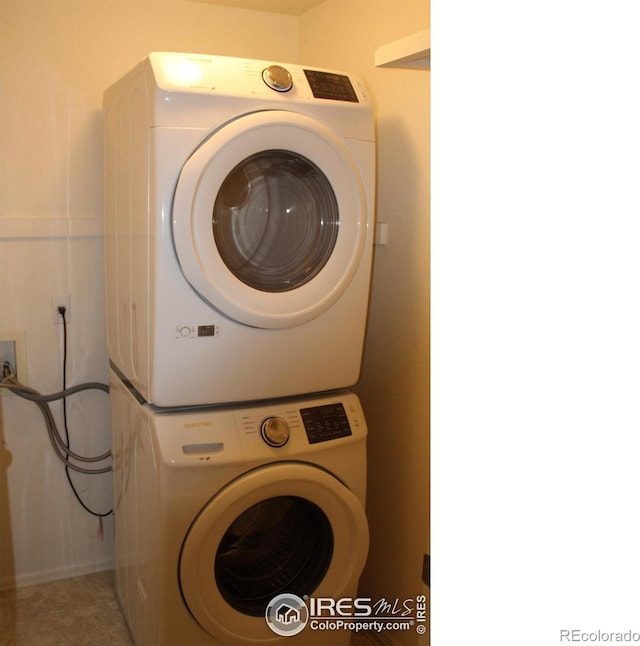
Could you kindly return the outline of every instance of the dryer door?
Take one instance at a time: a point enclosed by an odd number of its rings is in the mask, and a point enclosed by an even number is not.
[[[338,480],[323,470],[306,464],[282,462],[258,468],[233,481],[209,502],[193,523],[183,544],[179,566],[180,583],[184,599],[191,613],[205,631],[224,642],[254,644],[278,639],[266,623],[265,612],[268,604],[277,594],[287,593],[338,598],[354,593],[368,553],[368,528],[364,511],[359,499]]]
[[[300,114],[274,110],[248,114],[230,122],[215,132],[196,150],[183,167],[176,187],[173,205],[173,233],[176,252],[184,275],[200,296],[224,315],[246,325],[264,328],[286,328],[302,324],[320,315],[334,304],[351,282],[363,254],[367,222],[363,184],[357,167],[345,145],[328,129],[315,120]]]

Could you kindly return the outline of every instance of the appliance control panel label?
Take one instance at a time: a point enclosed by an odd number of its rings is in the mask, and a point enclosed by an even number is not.
[[[309,443],[312,444],[335,439],[352,435],[352,433],[347,415],[343,403],[336,403],[301,409],[300,411],[303,422]]]
[[[203,337],[213,337],[218,335],[218,328],[214,325],[198,325],[184,324],[176,326],[175,333],[175,338],[183,338],[185,339]]]
[[[338,74],[304,69],[304,72],[310,87],[315,98],[327,99],[359,103],[358,97],[348,76]]]

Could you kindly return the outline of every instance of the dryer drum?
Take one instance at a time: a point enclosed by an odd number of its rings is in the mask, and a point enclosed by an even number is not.
[[[273,597],[285,591],[299,595],[310,594],[319,584],[329,567],[333,552],[333,534],[328,519],[319,507],[305,499],[292,496],[280,496],[263,501],[251,507],[235,520],[224,535],[217,552],[214,566],[216,583],[223,597],[235,609],[253,616],[263,616],[266,607]]]
[[[213,208],[212,219],[213,233],[216,245],[225,264],[238,279],[255,289],[266,292],[285,292],[304,285],[320,272],[330,258],[337,240],[339,225],[339,213],[338,204],[329,180],[315,164],[301,155],[286,150],[268,150],[251,155],[232,170],[222,184]]]

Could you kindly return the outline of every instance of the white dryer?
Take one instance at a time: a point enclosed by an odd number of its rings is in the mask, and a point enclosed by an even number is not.
[[[291,64],[194,54],[154,53],[104,93],[107,332],[110,359],[147,401],[162,407],[246,401],[316,392],[351,386],[359,379],[369,294],[374,210],[375,149],[373,103],[364,83],[355,76]]]
[[[117,594],[137,646],[211,646],[221,644],[349,644],[350,632],[313,630],[311,620],[297,636],[281,636],[270,628],[264,615],[272,599],[282,594],[338,599],[356,596],[357,584],[367,556],[369,534],[364,510],[366,481],[366,424],[357,396],[346,390],[321,396],[273,401],[238,408],[228,406],[161,411],[137,400],[112,371],[110,379],[114,461]]]

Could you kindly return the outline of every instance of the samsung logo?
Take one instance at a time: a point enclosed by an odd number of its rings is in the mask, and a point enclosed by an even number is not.
[[[205,427],[212,426],[212,422],[210,421],[195,421],[197,422],[184,423],[183,426],[186,429],[192,428]]]

